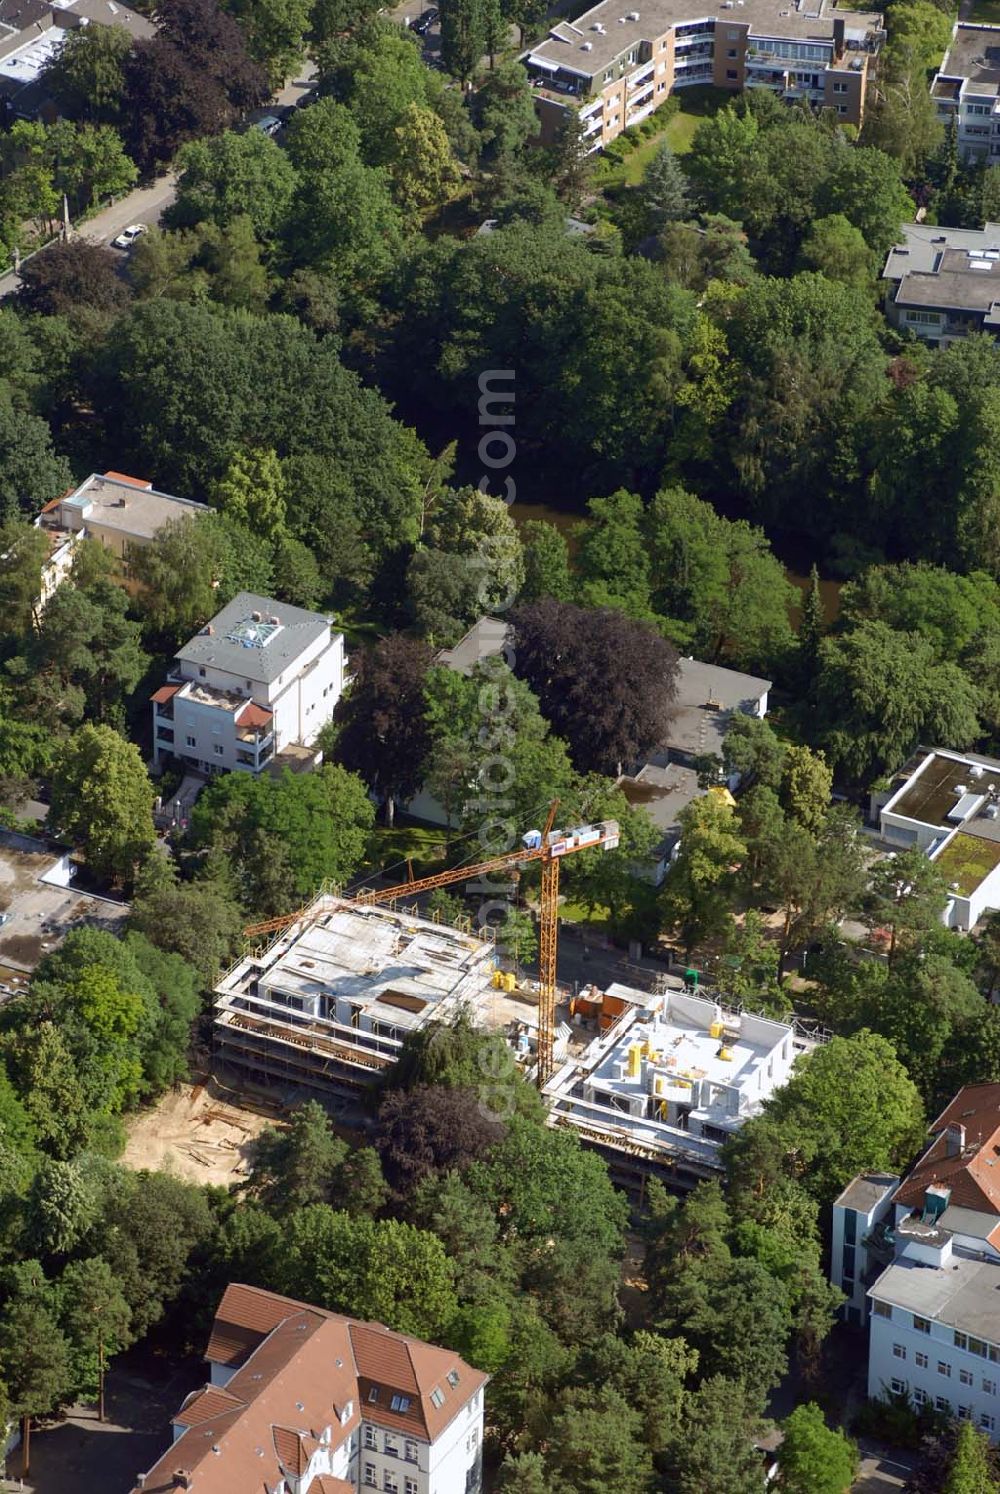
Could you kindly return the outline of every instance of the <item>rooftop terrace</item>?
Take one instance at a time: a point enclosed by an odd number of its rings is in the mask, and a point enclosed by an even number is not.
[[[967,78],[977,91],[995,96],[1000,79],[1000,26],[959,24],[956,28],[950,45],[939,72],[947,77]]]
[[[982,882],[1000,863],[1000,840],[979,836],[963,829],[957,832],[934,858],[934,863],[950,885],[963,897],[969,897]]]

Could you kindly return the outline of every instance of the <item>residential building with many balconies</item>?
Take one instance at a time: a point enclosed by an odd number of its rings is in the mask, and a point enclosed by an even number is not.
[[[955,131],[957,149],[963,160],[995,162],[1000,156],[1000,26],[957,22],[954,28],[949,48],[930,87],[939,119]]]
[[[194,770],[209,774],[225,771],[261,772],[283,753],[289,755],[309,749],[332,713],[344,686],[344,635],[333,630],[329,617],[242,591],[178,652],[169,679],[152,697],[155,765],[172,755]]]
[[[826,0],[723,0],[701,16],[684,0],[638,0],[639,8],[626,10],[622,0],[602,0],[576,20],[555,22],[546,40],[522,54],[531,81],[544,139],[551,137],[566,109],[577,109],[592,151],[608,144],[626,129],[641,122],[679,88],[707,83],[734,93],[763,86],[789,100],[805,100],[815,107],[833,109],[844,124],[861,124],[870,69],[885,37],[881,13],[843,10]]]
[[[931,346],[946,346],[973,333],[983,332],[996,338],[1000,335],[1000,224],[987,222],[982,229],[957,229],[917,223],[902,226],[901,242],[891,249],[881,276],[885,284],[885,313],[891,324],[920,338]]]
[[[231,1283],[220,1302],[206,1352],[211,1382],[188,1396],[172,1421],[173,1443],[148,1472],[139,1475],[132,1494],[186,1490],[216,1494],[267,1490],[267,1494],[356,1494],[367,1488],[390,1494],[477,1494],[481,1487],[485,1376],[454,1353],[373,1323],[360,1321],[250,1286]]]

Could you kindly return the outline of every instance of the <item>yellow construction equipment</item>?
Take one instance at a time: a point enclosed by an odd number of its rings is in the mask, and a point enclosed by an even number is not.
[[[562,856],[595,847],[607,851],[617,848],[620,834],[618,821],[610,820],[559,830],[553,828],[559,800],[553,800],[543,831],[531,830],[523,837],[521,848],[473,865],[454,868],[385,889],[361,891],[352,899],[361,904],[381,904],[501,870],[512,869],[533,861],[541,861],[537,1085],[541,1089],[553,1073],[558,923],[559,867]],[[247,927],[243,935],[249,939],[280,931],[303,918],[305,909]]]

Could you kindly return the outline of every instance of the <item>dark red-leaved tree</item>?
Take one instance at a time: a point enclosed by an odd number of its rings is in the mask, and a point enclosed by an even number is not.
[[[387,823],[392,826],[396,799],[411,797],[420,786],[424,761],[429,745],[423,694],[424,680],[434,653],[425,642],[396,633],[380,640],[371,651],[361,656],[349,693],[338,703],[333,722],[340,728],[336,748],[338,759],[384,799]]]

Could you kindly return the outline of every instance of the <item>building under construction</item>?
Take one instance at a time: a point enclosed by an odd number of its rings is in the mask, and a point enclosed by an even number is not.
[[[796,1058],[816,1043],[789,1023],[723,1008],[714,1001],[687,990],[670,990],[657,995],[614,983],[604,992],[592,990],[573,1002],[573,1020],[579,1025],[596,1027],[598,1035],[557,1069],[545,1090],[552,1125],[569,1125],[605,1158],[614,1180],[631,1191],[640,1190],[647,1175],[657,1175],[672,1188],[688,1188],[721,1172],[720,1147],[787,1081]]]
[[[371,1084],[397,1060],[405,1036],[432,1020],[450,1021],[465,1008],[474,1022],[484,1022],[497,995],[494,985],[495,953],[492,938],[443,925],[409,912],[322,895],[267,944],[238,961],[216,987],[214,1038],[218,1059],[255,1081],[295,1091],[316,1090],[326,1095],[354,1093]]]

